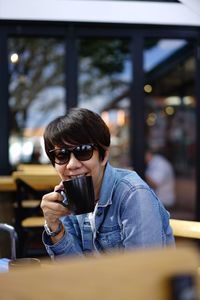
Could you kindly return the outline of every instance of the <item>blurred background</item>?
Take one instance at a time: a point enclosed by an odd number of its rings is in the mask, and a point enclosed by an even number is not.
[[[200,180],[200,164],[198,156],[200,140],[200,110],[199,106],[200,96],[200,12],[199,1],[52,1],[51,5],[44,0],[30,3],[30,8],[24,0],[14,2],[0,0],[0,27],[0,99],[1,103],[0,118],[0,175],[9,175],[21,163],[32,163],[49,164],[48,160],[44,152],[42,135],[46,125],[57,116],[65,114],[70,107],[85,107],[98,112],[109,126],[112,136],[110,161],[115,166],[135,169],[143,178],[145,170],[144,154],[147,147],[161,151],[173,166],[175,174],[176,201],[171,210],[172,217],[194,220],[200,220],[200,195],[198,187]]]

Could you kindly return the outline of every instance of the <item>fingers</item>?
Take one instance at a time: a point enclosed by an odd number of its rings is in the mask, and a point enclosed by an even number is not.
[[[62,202],[63,198],[64,197],[60,194],[56,192],[50,192],[52,193],[45,194],[42,199],[41,204],[41,208],[43,212],[45,218],[48,223],[53,223],[57,222],[60,217],[71,214],[70,213],[70,211],[59,203]]]
[[[46,206],[51,208],[52,209],[56,210],[60,208],[59,207],[57,203],[58,201],[62,201],[63,200],[63,196],[59,193],[55,192],[51,192],[51,193],[46,194],[42,197],[41,206],[42,209],[46,207]]]

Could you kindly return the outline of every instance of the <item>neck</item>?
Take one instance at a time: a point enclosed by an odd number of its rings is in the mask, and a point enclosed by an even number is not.
[[[98,203],[98,201],[100,196],[100,192],[103,179],[104,175],[105,167],[101,169],[99,173],[99,175],[97,179],[95,191],[95,198]]]

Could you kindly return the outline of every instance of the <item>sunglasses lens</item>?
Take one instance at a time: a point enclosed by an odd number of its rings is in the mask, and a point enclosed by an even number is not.
[[[56,164],[60,164],[60,165],[64,164],[68,162],[70,158],[70,152],[66,149],[62,148],[64,149],[57,149],[53,152],[54,154],[54,160]]]
[[[71,150],[64,148],[52,150],[49,152],[51,156],[51,161],[59,165],[62,165],[68,163],[70,159],[71,153],[73,153],[76,158],[77,159],[81,161],[86,161],[90,159],[92,157],[93,153],[94,146],[92,145],[81,145],[76,147],[72,150]]]
[[[74,154],[77,159],[81,161],[85,161],[90,159],[92,157],[93,153],[93,146],[91,145],[81,145],[77,147],[73,150],[73,152]]]

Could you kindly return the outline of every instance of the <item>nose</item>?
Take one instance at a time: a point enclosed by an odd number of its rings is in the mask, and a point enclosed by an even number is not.
[[[81,161],[80,161],[77,159],[76,158],[73,153],[71,153],[70,158],[66,166],[67,169],[75,169],[80,167],[81,165]]]

